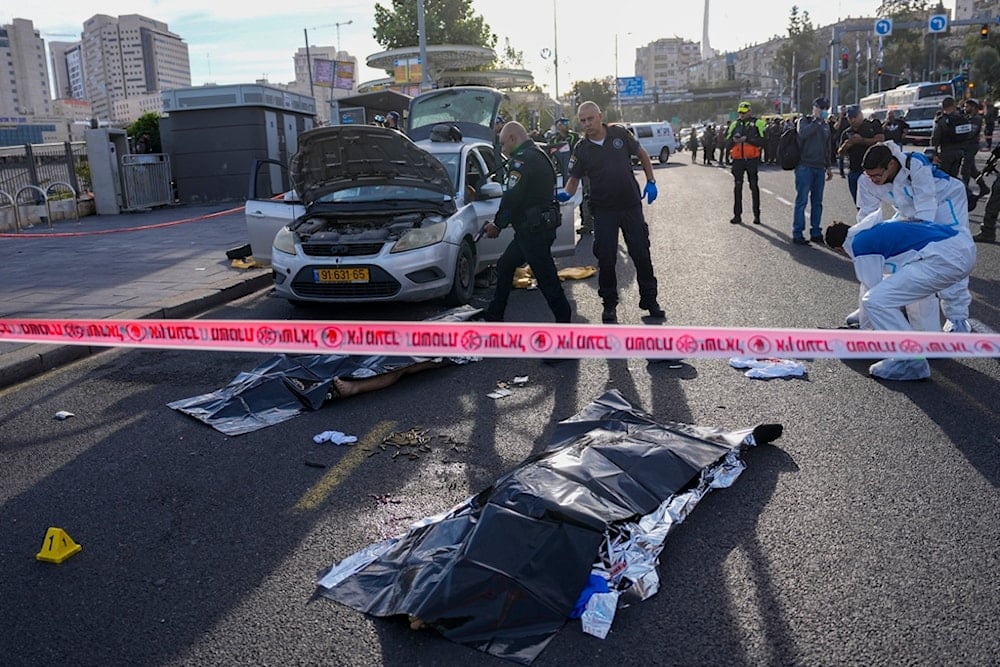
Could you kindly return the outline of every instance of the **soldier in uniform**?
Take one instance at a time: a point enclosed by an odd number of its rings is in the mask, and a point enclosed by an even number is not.
[[[512,287],[515,269],[527,263],[537,281],[539,290],[545,298],[556,322],[567,323],[571,321],[571,308],[563,290],[551,252],[561,218],[558,204],[554,197],[556,182],[555,172],[548,157],[531,139],[525,128],[515,120],[504,124],[499,135],[499,144],[504,154],[509,156],[507,186],[494,221],[487,223],[483,231],[488,238],[496,238],[504,227],[511,226],[514,230],[514,238],[499,259],[497,265],[497,285],[491,302],[481,316],[487,321],[502,321]]]

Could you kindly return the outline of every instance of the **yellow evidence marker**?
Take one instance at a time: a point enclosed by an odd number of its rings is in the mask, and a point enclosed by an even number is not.
[[[41,550],[36,554],[36,559],[40,561],[56,563],[60,563],[82,550],[82,546],[76,543],[63,529],[56,527],[49,527],[46,533]]]

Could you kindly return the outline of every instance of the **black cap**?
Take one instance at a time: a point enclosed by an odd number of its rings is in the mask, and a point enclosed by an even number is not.
[[[812,103],[813,106],[822,110],[827,110],[831,107],[828,99],[824,97],[819,97],[814,99]]]

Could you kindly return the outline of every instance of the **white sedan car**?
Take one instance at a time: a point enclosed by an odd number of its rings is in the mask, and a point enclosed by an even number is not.
[[[341,125],[318,128],[302,134],[290,168],[292,182],[302,201],[291,195],[279,200],[250,199],[246,211],[254,258],[272,265],[275,293],[294,303],[338,303],[384,301],[421,301],[443,297],[450,306],[469,302],[477,274],[495,263],[512,238],[513,231],[506,228],[497,240],[480,235],[481,228],[495,217],[503,191],[492,141],[492,119],[496,116],[502,94],[488,87],[460,87],[431,91],[412,100],[407,136],[392,129],[358,125]],[[555,256],[575,254],[574,210],[579,200],[562,205],[563,221],[552,249]],[[274,232],[270,258],[263,257],[257,248],[269,234]]]

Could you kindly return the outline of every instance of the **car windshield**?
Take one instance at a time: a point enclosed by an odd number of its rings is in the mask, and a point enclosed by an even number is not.
[[[459,183],[459,165],[461,162],[461,152],[436,152],[432,154],[445,168],[456,191],[458,191]]]
[[[906,111],[905,119],[909,122],[915,120],[932,120],[937,112],[939,107],[914,107]]]
[[[377,203],[381,204],[391,200],[415,200],[435,202],[445,201],[449,198],[436,191],[419,187],[393,185],[368,185],[341,189],[328,193],[316,200],[319,203]]]

